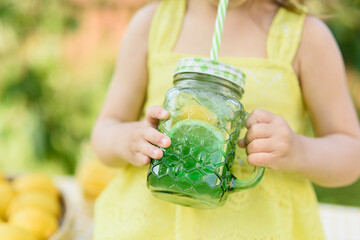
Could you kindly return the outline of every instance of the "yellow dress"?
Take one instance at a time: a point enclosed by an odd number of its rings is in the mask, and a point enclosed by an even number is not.
[[[262,240],[308,240],[325,239],[318,213],[317,200],[309,180],[292,173],[274,172],[268,169],[259,185],[252,189],[230,194],[225,206],[212,210],[199,210],[176,205],[159,200],[151,195],[146,186],[146,178],[148,167],[129,167],[121,172],[97,199],[95,209],[95,240],[139,239],[172,240],[211,239]],[[267,59],[251,58],[219,57],[219,60],[237,67],[246,74],[245,92],[242,102],[248,112],[258,108],[268,110],[285,118],[295,133],[304,134],[307,114],[298,80],[291,66],[301,38],[305,14],[297,14],[280,7],[273,21],[267,40]],[[172,52],[180,31],[186,7],[186,0],[162,0],[154,16],[150,30],[148,67],[149,77],[147,100],[144,109],[152,105],[162,105],[166,91],[172,87],[172,75],[176,67],[176,62],[187,55]],[[253,168],[244,163],[241,167],[233,167],[234,174],[241,178],[243,174]],[[236,158],[239,163],[243,157],[243,150],[237,149]]]

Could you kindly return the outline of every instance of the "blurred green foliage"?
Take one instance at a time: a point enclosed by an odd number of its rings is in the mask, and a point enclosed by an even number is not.
[[[82,12],[86,10],[86,4],[80,6],[69,0],[56,1],[26,0],[0,0],[0,7],[0,155],[0,168],[35,170],[42,170],[54,173],[73,173],[76,167],[78,155],[82,142],[88,139],[97,113],[104,97],[116,54],[98,44],[96,49],[92,49],[94,59],[84,65],[78,64],[76,69],[64,55],[64,47],[66,38],[80,31],[84,22],[79,17]],[[342,51],[347,67],[357,69],[360,73],[360,1],[343,0],[335,9],[335,14],[327,21],[337,40]],[[320,201],[353,205],[360,205],[360,182],[346,188],[328,189],[316,187],[317,193]],[[360,80],[354,76],[350,81],[350,86],[360,86]],[[92,8],[101,8],[103,4],[92,4],[97,1],[88,1]],[[353,94],[355,103],[360,103],[359,95]],[[360,104],[356,104],[359,113]]]
[[[331,17],[326,20],[333,33],[339,45],[344,57],[345,62],[348,66],[352,66],[356,68],[360,71],[360,0],[342,0],[339,4],[335,10],[334,8],[335,13]]]
[[[93,85],[86,84],[87,79],[79,79],[77,75],[71,73],[71,69],[65,61],[62,55],[64,37],[77,30],[79,25],[76,14],[76,6],[67,1],[11,0],[1,0],[0,5],[0,103],[0,125],[1,157],[0,166],[12,169],[25,169],[36,170],[43,169],[59,173],[73,173],[76,166],[77,153],[83,140],[89,138],[89,133],[104,92],[106,81],[99,81]],[[96,77],[96,71],[103,71],[102,79],[109,79],[110,67],[104,72],[99,63],[99,69],[88,72]]]
[[[349,186],[345,187],[337,188],[327,188],[316,186],[315,185],[315,190],[319,201],[325,203],[338,204],[342,205],[355,206],[359,206],[360,208],[360,181],[358,181],[353,184]]]

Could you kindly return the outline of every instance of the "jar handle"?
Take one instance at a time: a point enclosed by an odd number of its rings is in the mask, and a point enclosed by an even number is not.
[[[254,167],[253,171],[251,175],[248,179],[239,179],[234,176],[233,177],[232,182],[230,188],[231,191],[237,191],[254,187],[259,183],[263,176],[265,171],[265,168],[263,167]],[[244,128],[245,122],[249,114],[245,111],[243,113],[242,120],[241,124],[243,125]]]

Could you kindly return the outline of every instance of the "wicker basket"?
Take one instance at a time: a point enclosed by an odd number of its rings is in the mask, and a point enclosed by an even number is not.
[[[73,233],[72,231],[73,221],[73,217],[71,213],[70,206],[69,202],[65,194],[60,194],[60,200],[62,212],[60,217],[59,220],[59,227],[57,231],[48,239],[51,240],[69,240],[74,239]]]

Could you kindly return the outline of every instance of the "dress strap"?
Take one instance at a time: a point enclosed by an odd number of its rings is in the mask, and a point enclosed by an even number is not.
[[[149,43],[148,48],[150,54],[154,52],[166,52],[171,51],[176,43],[179,34],[181,30],[184,16],[186,9],[186,0],[162,0],[159,5],[153,18],[150,29],[149,38]]]
[[[299,46],[301,40],[304,23],[306,15],[306,9],[304,9],[304,12],[300,13],[293,12],[284,8],[280,8],[277,13],[273,20],[269,33],[267,43],[267,52],[268,58],[283,62],[292,64]]]

